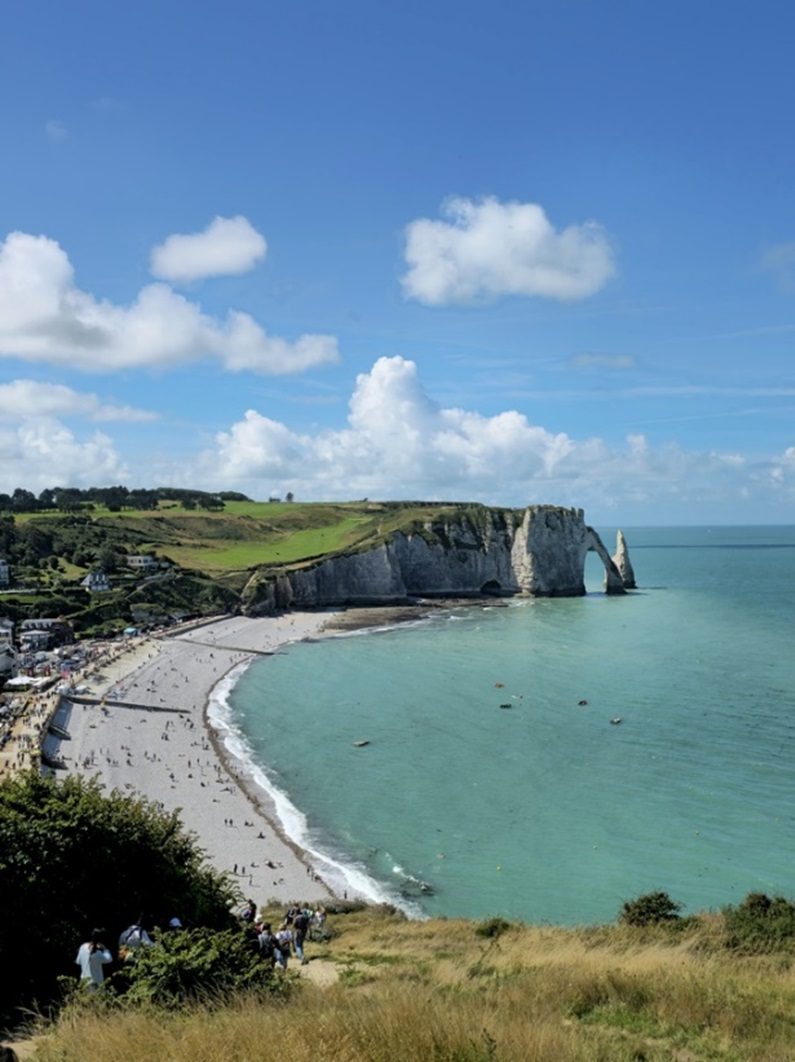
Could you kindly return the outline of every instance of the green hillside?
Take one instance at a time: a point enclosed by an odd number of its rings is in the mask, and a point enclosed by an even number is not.
[[[267,576],[317,563],[324,557],[367,550],[389,539],[396,531],[434,536],[428,525],[442,516],[456,516],[479,526],[487,509],[479,505],[409,502],[292,503],[227,500],[215,510],[184,505],[180,500],[163,497],[147,509],[94,506],[77,512],[43,511],[0,515],[0,556],[11,562],[11,588],[0,596],[0,615],[16,619],[32,616],[66,616],[82,634],[117,630],[130,623],[189,613],[207,614],[234,610],[244,587],[254,571]],[[110,577],[111,591],[90,594],[80,584],[88,572],[101,569]],[[149,554],[160,566],[144,578],[129,567],[130,556]]]

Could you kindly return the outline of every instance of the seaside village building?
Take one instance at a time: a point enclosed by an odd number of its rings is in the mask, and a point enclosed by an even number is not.
[[[73,641],[73,632],[71,626],[66,622],[59,619],[40,618],[23,620],[19,627],[19,647],[21,652],[50,649],[59,646],[69,644]]]
[[[98,570],[89,572],[81,582],[81,586],[85,588],[91,593],[99,593],[111,590],[111,585],[108,577],[104,570]]]
[[[14,626],[12,621],[0,618],[0,683],[16,675],[17,667],[17,654],[13,645],[13,632]]]
[[[159,569],[160,565],[158,558],[147,554],[139,554],[137,555],[131,555],[127,557],[127,565],[134,570],[142,573],[153,572]]]

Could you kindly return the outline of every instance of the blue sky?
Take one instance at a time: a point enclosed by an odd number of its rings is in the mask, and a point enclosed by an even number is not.
[[[0,224],[0,491],[73,485],[188,486],[310,499],[443,498],[511,505],[550,503],[582,507],[593,524],[795,523],[795,201],[791,47],[795,8],[778,3],[633,2],[309,2],[28,0],[2,12]]]

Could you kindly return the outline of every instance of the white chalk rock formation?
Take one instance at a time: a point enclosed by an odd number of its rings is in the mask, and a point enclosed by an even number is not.
[[[616,553],[612,559],[621,577],[623,585],[625,589],[636,589],[636,584],[635,577],[628,549],[623,531],[619,529],[617,533],[617,538]]]

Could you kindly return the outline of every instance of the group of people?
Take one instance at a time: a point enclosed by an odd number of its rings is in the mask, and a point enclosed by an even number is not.
[[[321,907],[314,909],[300,907],[296,902],[287,909],[282,924],[274,931],[272,923],[257,915],[257,909],[253,900],[249,900],[241,915],[242,920],[256,938],[257,948],[262,959],[283,971],[287,969],[290,956],[293,952],[303,966],[308,962],[304,950],[304,944],[312,926],[323,928],[326,917],[325,909]]]
[[[105,980],[104,967],[117,961],[122,964],[133,959],[138,949],[151,946],[154,942],[147,931],[139,921],[130,925],[120,934],[116,954],[113,954],[103,941],[105,934],[103,929],[94,929],[89,940],[80,945],[75,961],[80,968],[80,979],[89,989],[94,990],[103,985]],[[169,921],[168,929],[173,931],[183,928],[180,918],[174,917]]]
[[[272,966],[286,971],[290,957],[293,953],[303,966],[308,962],[304,950],[304,944],[312,926],[322,930],[327,917],[324,907],[314,909],[302,907],[295,903],[286,910],[282,923],[275,932],[271,923],[258,916],[256,904],[249,899],[240,916],[261,958]],[[154,942],[140,920],[126,928],[120,935],[115,953],[104,942],[105,930],[94,929],[88,941],[80,945],[75,960],[80,969],[80,980],[91,990],[95,990],[104,984],[106,975],[105,968],[115,962],[122,964],[133,960],[139,949],[150,947]],[[169,921],[168,931],[183,929],[180,918],[175,917]]]

